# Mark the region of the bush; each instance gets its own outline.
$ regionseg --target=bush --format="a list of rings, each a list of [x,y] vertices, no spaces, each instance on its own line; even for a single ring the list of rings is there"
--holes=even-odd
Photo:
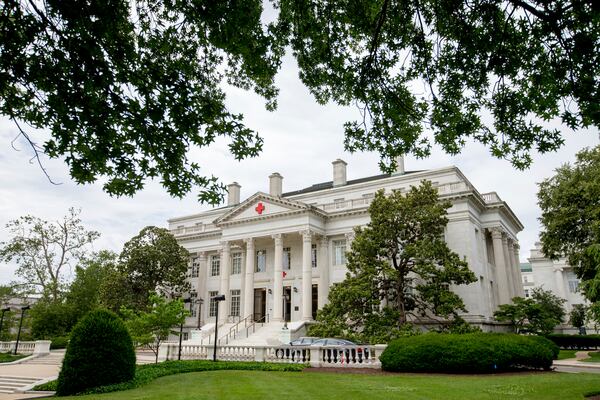
[[[105,310],[98,310],[90,313],[79,322],[72,331],[70,340],[59,376],[57,387],[57,395],[61,396],[79,393],[95,387],[120,383],[132,380],[135,374],[135,354],[131,338],[123,322],[112,312]]]
[[[383,369],[388,371],[409,372],[479,373],[490,373],[520,369],[540,369],[549,370],[553,360],[558,354],[558,348],[550,341],[542,337],[495,333],[450,334],[428,333],[423,335],[401,338],[391,342],[380,357]]]
[[[58,336],[60,337],[55,337],[51,339],[51,343],[50,348],[51,350],[58,349],[65,349],[67,346],[69,341],[69,337],[67,336]]]
[[[307,366],[302,364],[280,364],[261,362],[225,362],[223,361],[215,362],[204,360],[186,360],[184,361],[168,361],[157,364],[150,364],[138,366],[133,380],[117,384],[109,385],[90,389],[84,392],[85,394],[104,393],[131,389],[145,384],[155,379],[165,376],[182,373],[211,371],[222,370],[241,370],[264,371],[297,372],[301,371]],[[55,391],[56,387],[57,381],[51,381],[34,387],[34,390],[47,391]]]
[[[579,335],[557,334],[552,334],[545,336],[550,340],[556,344],[559,347],[563,349],[568,349],[583,350],[596,349],[600,348],[600,335]]]

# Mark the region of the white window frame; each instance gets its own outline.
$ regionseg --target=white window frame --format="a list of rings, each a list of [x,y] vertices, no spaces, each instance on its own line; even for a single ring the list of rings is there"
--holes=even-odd
[[[220,274],[220,256],[218,255],[212,255],[210,259],[211,265],[210,276],[212,277],[221,275]]]
[[[346,256],[347,242],[344,238],[340,240],[333,240],[332,244],[333,246],[333,257],[334,255],[333,265],[345,265],[347,260],[346,261]]]
[[[217,312],[218,302],[214,300],[214,297],[218,295],[218,291],[209,291],[209,317],[215,317]]]
[[[230,290],[230,315],[233,316],[240,316],[241,300],[241,290],[239,289],[232,289],[234,290]]]
[[[311,244],[311,262],[312,268],[317,268],[318,264],[318,254],[317,245],[315,244]]]
[[[291,248],[289,247],[284,247],[283,249],[282,262],[282,270],[291,270]]]
[[[266,250],[262,249],[264,250],[257,250],[256,253],[256,261],[255,272],[266,272],[267,267],[266,262],[267,258],[267,254]]]
[[[579,287],[580,283],[579,280],[575,280],[571,279],[572,280],[568,280],[569,292],[572,293],[578,293],[579,291]]]
[[[192,261],[191,269],[190,273],[190,277],[193,278],[198,278],[199,274],[199,263],[197,262],[197,258],[194,258]]]
[[[242,254],[241,252],[237,252],[232,254],[232,264],[231,275],[234,275],[241,274],[242,266]]]

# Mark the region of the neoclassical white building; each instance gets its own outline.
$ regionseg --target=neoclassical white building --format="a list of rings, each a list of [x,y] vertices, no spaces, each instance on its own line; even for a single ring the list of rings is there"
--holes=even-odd
[[[343,281],[346,273],[345,261],[353,236],[353,228],[369,223],[368,207],[378,189],[406,191],[426,179],[434,183],[442,198],[451,201],[445,237],[449,247],[465,258],[478,279],[477,283],[451,288],[462,297],[469,312],[464,317],[470,321],[492,329],[494,324],[492,314],[499,304],[508,303],[512,297],[523,294],[519,264],[517,235],[524,227],[509,207],[495,192],[480,194],[457,167],[418,171],[405,171],[403,161],[400,157],[396,173],[346,180],[347,164],[340,159],[333,161],[333,179],[298,190],[283,192],[283,176],[276,172],[269,176],[268,192],[257,192],[244,200],[240,200],[240,184],[229,184],[227,205],[217,209],[169,219],[169,228],[179,241],[192,255],[190,282],[192,286],[192,315],[185,324],[188,328],[213,323],[219,306],[219,325],[245,318],[275,322],[286,320],[300,323],[314,319],[317,309],[326,304],[329,288],[334,283]],[[217,304],[211,298],[218,294],[225,294],[226,300]]]
[[[579,289],[580,280],[577,277],[572,266],[568,264],[566,258],[561,258],[558,260],[552,260],[545,257],[541,250],[541,243],[537,242],[534,247],[530,252],[529,263],[525,263],[521,264],[523,286],[525,297],[529,297],[533,288],[540,287],[545,290],[550,290],[557,296],[565,300],[564,307],[567,314],[572,310],[574,305],[579,304],[589,304]],[[561,328],[564,331],[576,331],[565,322]]]

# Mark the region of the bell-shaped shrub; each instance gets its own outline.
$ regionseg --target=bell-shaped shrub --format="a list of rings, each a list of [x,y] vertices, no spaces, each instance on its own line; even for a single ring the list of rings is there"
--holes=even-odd
[[[57,395],[62,396],[84,392],[91,388],[128,381],[134,378],[136,358],[131,338],[122,320],[115,314],[106,310],[98,310],[90,313],[75,326],[72,332],[58,380]]]

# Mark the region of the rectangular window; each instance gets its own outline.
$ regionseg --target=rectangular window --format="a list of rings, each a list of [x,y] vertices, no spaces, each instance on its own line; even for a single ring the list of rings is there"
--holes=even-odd
[[[218,303],[214,300],[214,297],[218,295],[218,291],[209,291],[209,300],[210,298],[209,307],[209,316],[212,317],[216,316],[217,308]]]
[[[312,268],[317,268],[317,246],[316,244],[312,244],[311,247],[311,258]]]
[[[256,271],[254,272],[266,272],[266,250],[258,250],[256,253]]]
[[[346,261],[346,240],[335,240],[334,242],[333,240],[334,260],[334,265],[345,265]]]
[[[528,278],[530,278],[526,275],[523,275],[523,283],[528,283]]]
[[[240,316],[240,291],[239,289],[237,290],[231,290],[230,293],[231,304],[230,313],[231,316]]]
[[[569,291],[572,293],[577,293],[579,290],[579,280],[569,280],[568,283],[569,287]]]
[[[216,276],[220,275],[220,256],[218,255],[214,255],[212,256],[211,257],[211,276]]]
[[[530,296],[529,289],[526,289],[524,290],[525,298],[529,298]]]
[[[232,265],[231,274],[233,275],[237,274],[241,274],[242,264],[242,253],[237,252],[239,253],[233,253],[232,258]]]
[[[283,258],[282,263],[283,261],[282,268],[284,270],[290,270],[291,268],[291,249],[290,247],[286,247],[284,248],[283,249]]]
[[[190,292],[190,301],[189,305],[190,309],[190,316],[193,317],[197,317],[197,306],[196,302],[197,296],[197,292]]]
[[[199,259],[195,258],[194,258],[192,262],[190,277],[191,275],[191,278],[197,278],[199,275],[199,265],[197,260]]]

